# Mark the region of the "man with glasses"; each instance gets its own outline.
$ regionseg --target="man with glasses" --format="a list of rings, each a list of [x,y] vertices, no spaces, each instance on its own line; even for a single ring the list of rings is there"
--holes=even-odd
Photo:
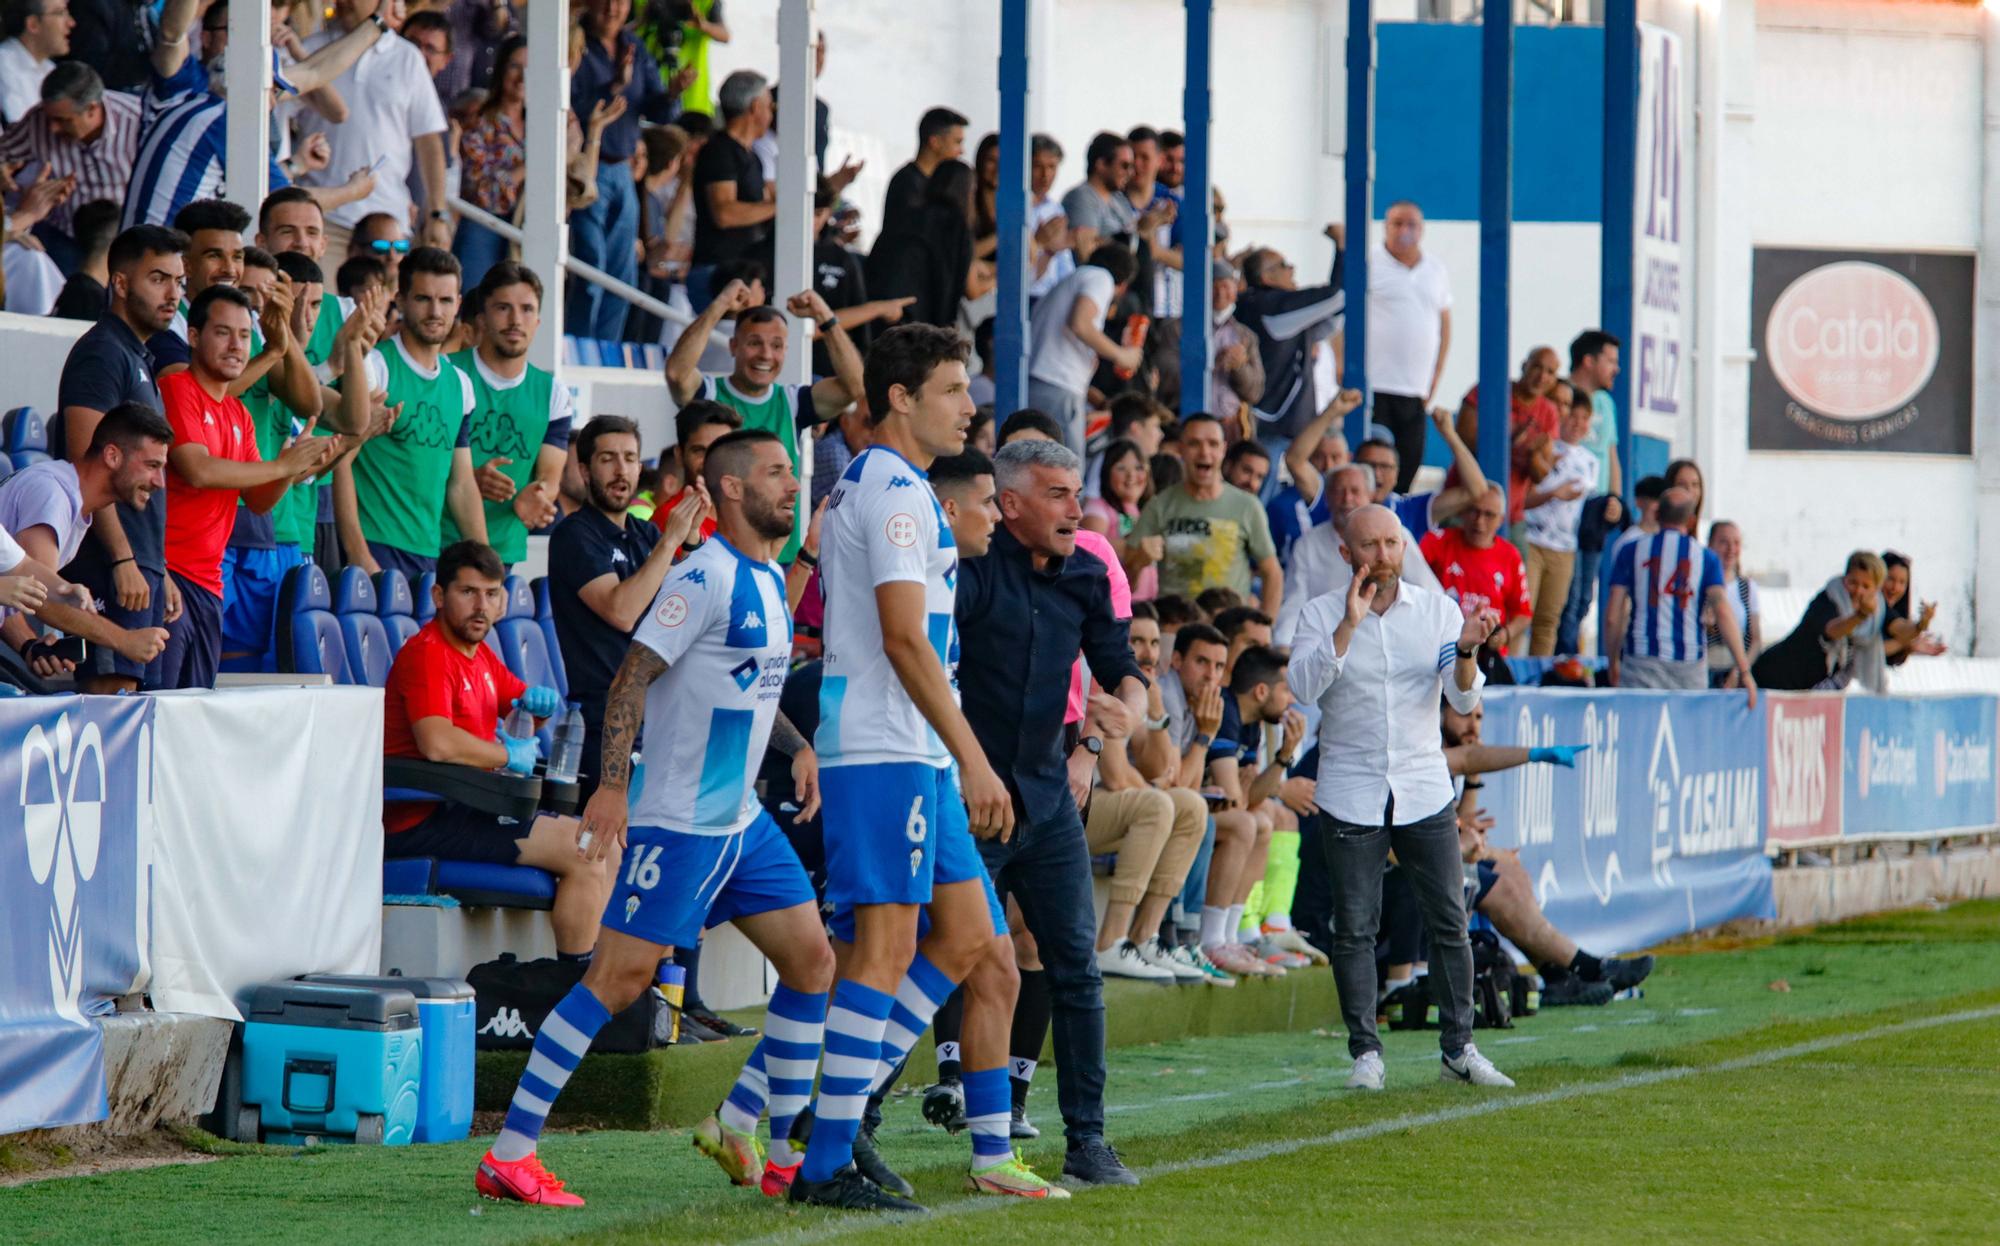
[[[54,67],[56,59],[69,56],[71,36],[75,23],[69,12],[67,0],[24,0],[8,14],[7,24],[14,34],[0,44],[0,121],[12,126],[40,102],[40,86]]]
[[[1066,193],[1061,202],[1071,230],[1073,253],[1083,256],[1091,256],[1099,245],[1117,236],[1141,233],[1141,216],[1123,193],[1135,167],[1132,146],[1125,137],[1104,131],[1093,138],[1087,150],[1088,179]],[[1170,209],[1154,216],[1150,210],[1143,231],[1150,232],[1171,220]]]
[[[1242,289],[1236,298],[1236,320],[1255,335],[1265,374],[1264,389],[1253,409],[1257,421],[1256,436],[1278,460],[1321,410],[1315,397],[1312,373],[1313,350],[1336,330],[1344,314],[1344,296],[1341,290],[1344,234],[1339,226],[1327,227],[1335,246],[1328,283],[1300,289],[1294,264],[1269,248],[1252,250],[1241,262]],[[1262,497],[1266,502],[1275,493],[1279,476],[1274,472],[1266,481]]]
[[[387,284],[392,288],[398,286],[401,261],[411,251],[412,243],[406,228],[399,218],[387,212],[377,212],[364,217],[354,225],[349,255],[369,255],[385,265]]]

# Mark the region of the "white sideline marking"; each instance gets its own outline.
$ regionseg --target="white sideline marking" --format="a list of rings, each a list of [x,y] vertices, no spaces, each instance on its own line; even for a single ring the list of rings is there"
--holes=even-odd
[[[1459,1106],[1376,1121],[1312,1137],[1278,1140],[1138,1170],[1145,1180],[1289,1155],[1306,1149],[1366,1140],[1389,1134],[1554,1103],[1641,1088],[1716,1073],[1741,1071],[1873,1040],[1969,1022],[2000,1018],[2000,1006],[1989,1006],[1823,1037],[1707,1065],[1681,1066],[1632,1073],[1604,1081],[1577,1083],[1522,1095],[1497,1095]],[[829,1241],[883,1225],[930,1222],[940,1217],[1003,1211],[1023,1200],[991,1197],[961,1199],[935,1207],[927,1217],[889,1215],[842,1218],[796,1232],[782,1232],[753,1239],[749,1245]]]

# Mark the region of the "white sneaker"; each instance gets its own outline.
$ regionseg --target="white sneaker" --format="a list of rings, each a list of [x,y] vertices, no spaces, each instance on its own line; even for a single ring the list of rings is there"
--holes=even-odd
[[[1191,963],[1179,960],[1163,949],[1156,937],[1138,946],[1138,955],[1143,962],[1171,973],[1177,981],[1202,981],[1208,976]]]
[[[1371,1051],[1363,1054],[1354,1061],[1353,1069],[1345,1084],[1347,1088],[1379,1092],[1385,1089],[1386,1071],[1383,1059],[1379,1052]]]
[[[1096,963],[1101,976],[1108,977],[1116,976],[1165,983],[1177,982],[1177,975],[1170,971],[1156,966],[1143,959],[1138,948],[1130,939],[1120,940],[1110,948],[1099,950],[1096,954]]]
[[[1500,1087],[1513,1087],[1516,1083],[1500,1071],[1469,1042],[1456,1060],[1446,1057],[1441,1060],[1440,1080],[1453,1083]]]
[[[1221,987],[1232,987],[1237,983],[1234,977],[1213,964],[1197,946],[1181,945],[1172,949],[1167,955],[1177,963],[1190,966],[1197,970],[1209,985]]]

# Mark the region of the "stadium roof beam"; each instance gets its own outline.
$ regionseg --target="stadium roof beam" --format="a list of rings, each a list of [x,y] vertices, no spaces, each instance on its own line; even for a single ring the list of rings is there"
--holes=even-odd
[[[1482,400],[1476,450],[1482,473],[1506,490],[1509,479],[1511,409],[1510,300],[1512,204],[1512,138],[1514,26],[1513,3],[1487,0],[1482,15],[1480,170],[1480,237],[1478,381]]]
[[[564,330],[565,266],[567,259],[567,143],[569,119],[569,0],[536,0],[525,8],[529,52],[525,80],[525,171],[522,189],[522,261],[545,281],[539,330],[530,346],[529,359],[536,367],[558,372]]]
[[[1376,53],[1372,0],[1348,0],[1346,57],[1346,136],[1344,156],[1345,208],[1349,246],[1343,277],[1344,308],[1343,327],[1343,385],[1367,395],[1366,354],[1369,235],[1373,215],[1374,96]],[[1370,415],[1366,403],[1348,415],[1344,429],[1350,446],[1359,446]]]
[[[812,288],[813,216],[817,185],[814,162],[816,85],[813,74],[815,26],[812,0],[780,0],[777,21],[779,52],[779,82],[788,88],[779,92],[775,119],[778,147],[777,202],[772,299],[780,306],[794,293]],[[799,317],[787,317],[789,338],[783,381],[795,385],[810,383],[813,356],[810,325]],[[801,461],[810,465],[812,452],[808,446]],[[790,84],[806,84],[803,90]]]
[[[1639,40],[1636,0],[1606,0],[1604,12],[1604,56],[1600,260],[1600,320],[1603,329],[1624,343],[1621,369],[1611,388],[1617,412],[1617,450],[1626,501],[1629,505],[1636,474],[1633,469],[1633,434],[1630,378],[1645,356],[1634,340],[1633,281],[1635,253],[1634,217],[1637,188],[1638,101],[1640,85]]]
[[[270,146],[269,95],[272,84],[272,59],[270,29],[270,0],[228,0],[228,46],[234,54],[225,57],[224,84],[229,104],[226,110],[226,197],[248,211],[254,220],[269,187]]]
[[[1211,293],[1213,261],[1212,164],[1212,92],[1213,0],[1186,0],[1186,51],[1183,116],[1185,147],[1185,172],[1181,207],[1182,225],[1183,298],[1180,347],[1181,365],[1180,408],[1183,416],[1209,408],[1213,369]]]
[[[1031,0],[1003,0],[1000,17],[998,185],[996,191],[996,316],[993,343],[996,378],[996,413],[1000,418],[1026,405],[1029,336],[1028,293],[1030,286],[1028,236],[1031,150],[1029,52]]]

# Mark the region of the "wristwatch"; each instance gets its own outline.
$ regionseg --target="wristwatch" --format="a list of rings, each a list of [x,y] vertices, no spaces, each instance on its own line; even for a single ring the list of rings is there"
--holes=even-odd
[[[387,34],[391,32],[391,28],[379,12],[370,14],[367,20],[375,26],[381,34]]]
[[[1477,649],[1468,649],[1461,645],[1456,647],[1456,652],[1459,659],[1464,660],[1469,660],[1474,658],[1477,653]]]
[[[818,322],[817,329],[822,336],[829,336],[835,329],[839,328],[839,322],[836,316],[829,315],[825,320]]]
[[[1168,715],[1163,715],[1156,719],[1150,718],[1144,720],[1145,727],[1150,731],[1158,731],[1166,729],[1170,721]]]
[[[1104,742],[1099,736],[1083,736],[1079,743],[1082,748],[1094,757],[1101,755],[1104,747]]]
[[[1214,738],[1211,734],[1198,732],[1191,738],[1190,745],[1193,746],[1207,747],[1212,743]]]

